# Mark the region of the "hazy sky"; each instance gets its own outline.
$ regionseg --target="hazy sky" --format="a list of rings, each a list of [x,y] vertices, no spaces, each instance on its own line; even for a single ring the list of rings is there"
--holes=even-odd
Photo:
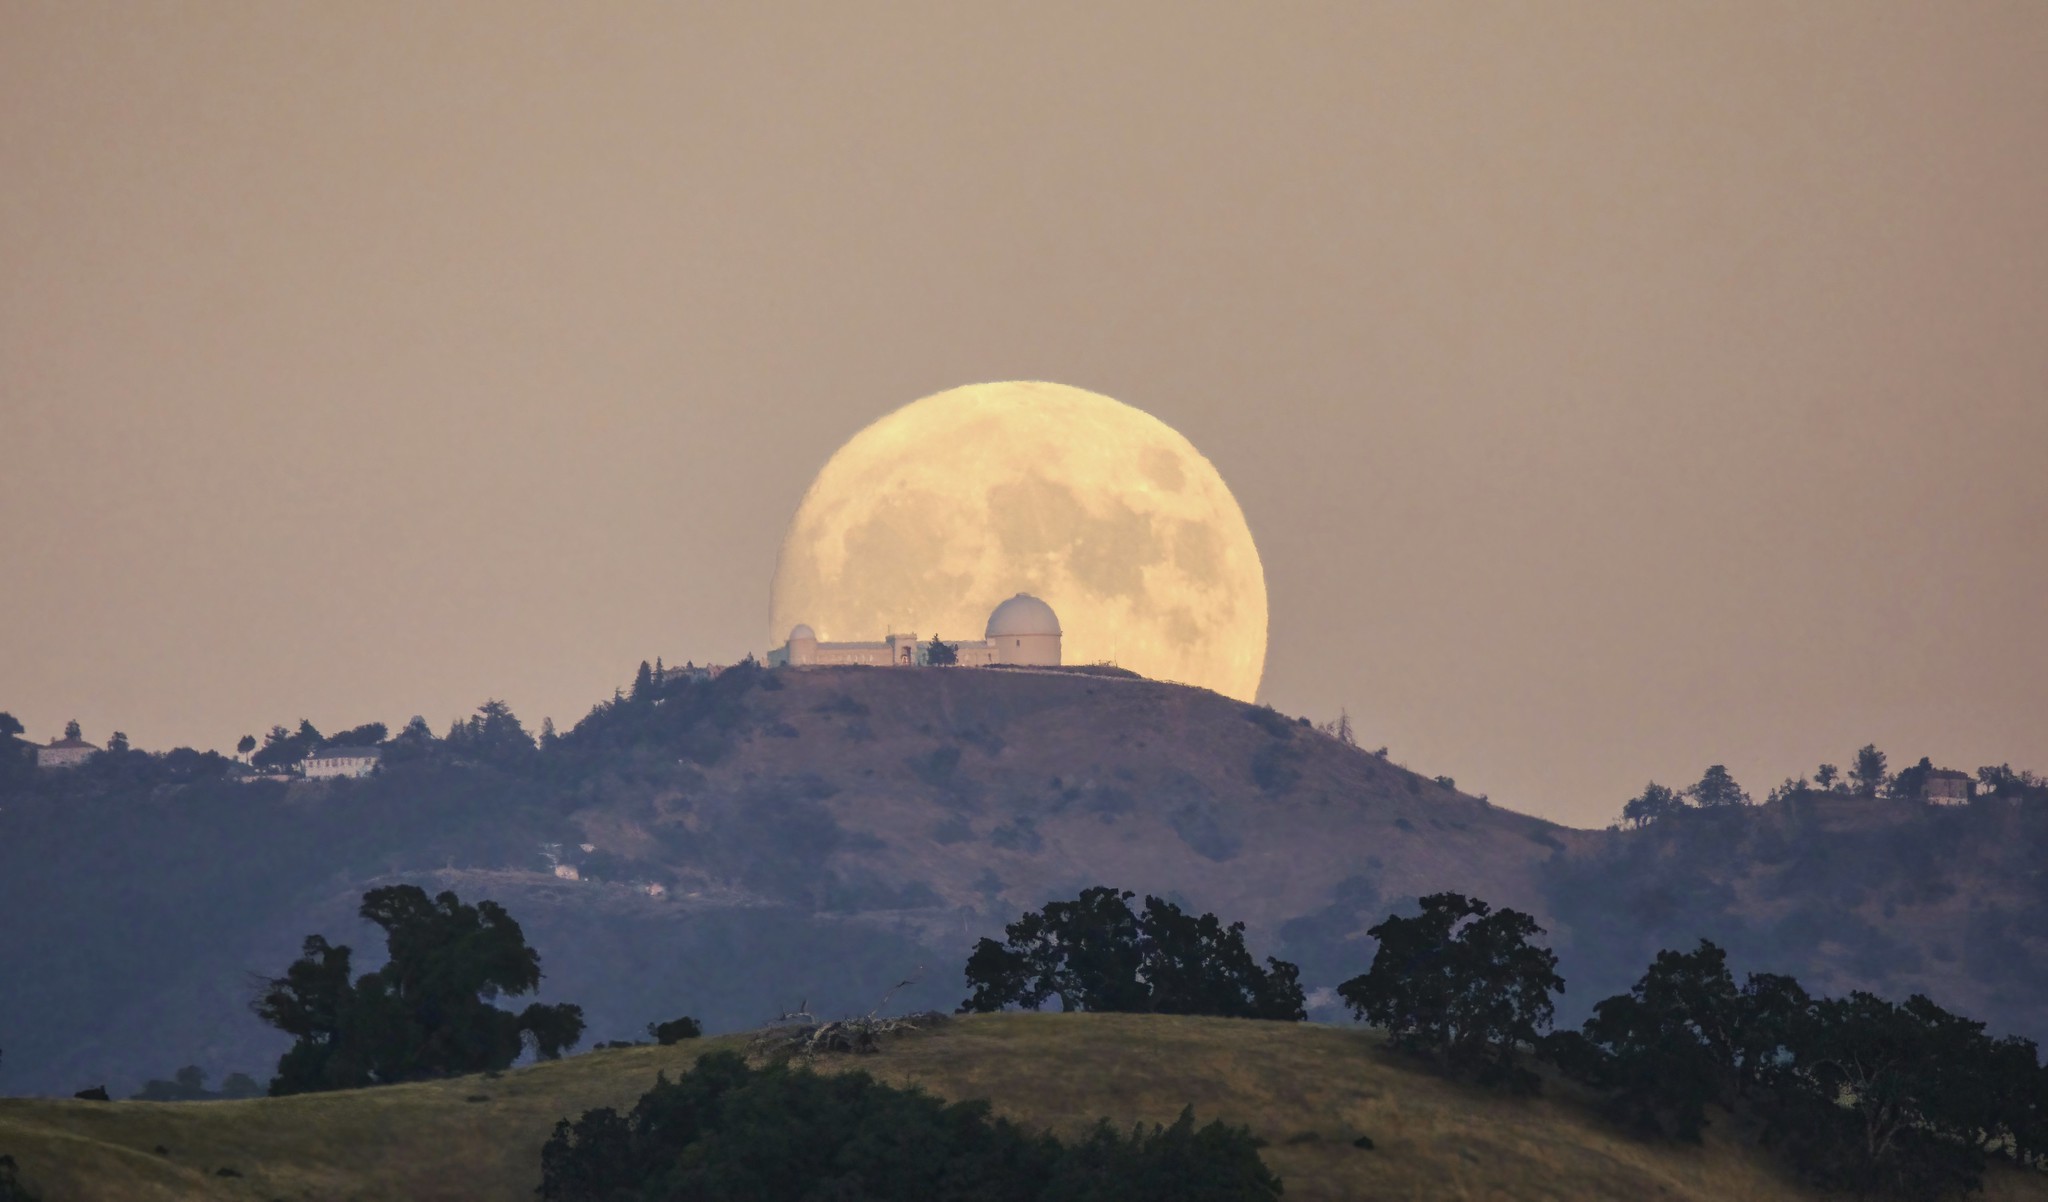
[[[277,722],[447,721],[491,696],[567,726],[647,657],[723,661],[761,650],[777,542],[813,472],[855,430],[899,404],[962,382],[1055,379],[1130,401],[1187,434],[1233,486],[1262,549],[1272,604],[1265,700],[1322,719],[1346,705],[1367,744],[1520,809],[1596,825],[1651,776],[1677,784],[1722,761],[1754,792],[1873,739],[1899,760],[2048,766],[2048,3],[1022,5],[33,4],[0,0],[0,703],[45,739],[75,716],[91,738],[222,747]]]

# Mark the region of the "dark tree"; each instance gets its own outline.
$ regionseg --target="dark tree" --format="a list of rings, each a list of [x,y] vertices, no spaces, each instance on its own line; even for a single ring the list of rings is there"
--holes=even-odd
[[[1412,919],[1393,916],[1367,932],[1379,943],[1370,971],[1343,983],[1337,990],[1355,1016],[1387,1030],[1395,1046],[1430,1055],[1452,1072],[1471,1072],[1484,1081],[1501,1082],[1523,1091],[1536,1089],[1536,1077],[1515,1064],[1518,1045],[1537,1043],[1555,1011],[1551,995],[1563,991],[1555,954],[1528,941],[1545,931],[1528,915],[1450,892],[1420,898],[1422,913]]]
[[[1643,793],[1624,804],[1622,816],[1631,826],[1639,828],[1685,810],[1685,801],[1677,791],[1652,781],[1647,784]]]
[[[1785,1072],[1793,1042],[1803,1035],[1811,1021],[1814,1000],[1794,978],[1782,974],[1750,973],[1742,989],[1736,1038],[1737,1073],[1736,1090],[1739,1097],[1751,1096],[1764,1089],[1783,1089],[1787,1084]]]
[[[1873,745],[1866,745],[1858,751],[1848,774],[1853,792],[1864,797],[1876,797],[1890,779],[1886,769],[1886,756]]]
[[[1904,800],[1923,800],[1927,777],[1936,770],[1929,757],[1922,757],[1918,763],[1900,770],[1889,784],[1888,796]]]
[[[245,758],[257,748],[257,741],[253,735],[243,735],[236,745],[236,751],[238,755]]]
[[[1750,795],[1741,789],[1724,766],[1716,764],[1708,767],[1701,780],[1686,791],[1701,808],[1747,805],[1751,802]]]
[[[9,713],[0,712],[0,789],[12,781],[24,781],[35,774],[36,755],[33,745],[19,737],[24,731],[24,726]]]
[[[559,1123],[541,1154],[540,1197],[547,1202],[617,1202],[624,1199],[698,1199],[707,1202],[848,1199],[876,1202],[1256,1202],[1279,1197],[1280,1185],[1258,1158],[1259,1142],[1247,1131],[1214,1123],[1198,1129],[1187,1110],[1171,1128],[1139,1128],[1126,1137],[1103,1124],[1072,1146],[992,1116],[986,1101],[947,1103],[919,1091],[883,1085],[861,1072],[824,1075],[782,1065],[753,1070],[734,1051],[709,1053],[673,1082],[661,1078],[626,1117],[604,1108]]]
[[[669,1046],[685,1040],[699,1038],[702,1033],[701,1025],[695,1017],[685,1016],[677,1019],[659,1023],[648,1023],[647,1032],[662,1046]]]
[[[349,729],[326,738],[323,742],[324,747],[369,747],[376,746],[384,742],[387,736],[387,727],[382,722],[370,722]]]
[[[1814,774],[1814,780],[1819,787],[1824,790],[1831,790],[1840,775],[1839,768],[1831,763],[1822,763],[1816,770]]]
[[[965,968],[973,994],[961,1005],[964,1011],[991,1012],[1013,1005],[1035,1010],[1057,995],[1062,1010],[1198,1014],[1297,1021],[1305,1018],[1305,1002],[1295,965],[1269,957],[1261,969],[1244,945],[1244,923],[1225,925],[1212,914],[1193,917],[1157,897],[1147,897],[1141,915],[1129,909],[1130,892],[1100,886],[1083,891],[1075,901],[1053,903],[1006,926],[1006,942],[980,939]]]
[[[431,754],[437,745],[436,737],[423,717],[415,714],[386,746],[385,759],[386,764],[394,764],[422,758]]]
[[[1769,1143],[1778,1147],[1806,1179],[1827,1189],[1927,1202],[1979,1189],[1987,1155],[1995,1153],[2029,1165],[2048,1157],[2048,1074],[2030,1040],[1988,1038],[1981,1023],[1962,1018],[1917,995],[1901,1005],[1861,992],[1842,999],[1814,999],[1790,977],[1753,973],[1737,992],[1720,949],[1703,940],[1693,953],[1662,952],[1631,993],[1601,1001],[1582,1032],[1565,1032],[1544,1041],[1544,1051],[1569,1075],[1610,1091],[1609,1107],[1641,1129],[1697,1139],[1708,1102],[1749,1111]]]
[[[648,702],[653,700],[655,692],[655,679],[652,667],[648,662],[643,660],[638,667],[628,696],[632,702]]]
[[[1932,1199],[1980,1188],[1986,1135],[2003,1129],[1996,1092],[1984,1086],[1998,1075],[1996,1044],[1983,1036],[1983,1024],[1958,1017],[1916,995],[1901,1006],[1860,991],[1846,998],[1818,1000],[1789,1043],[1781,1087],[1771,1108],[1771,1129],[1803,1175],[1823,1187],[1917,1199]]]
[[[118,755],[127,753],[130,749],[128,736],[123,731],[115,731],[110,736],[105,750],[109,753]]]
[[[450,730],[447,741],[452,749],[500,767],[515,768],[524,765],[535,751],[535,742],[508,705],[499,700],[488,700],[465,722],[458,722]]]
[[[259,1017],[298,1040],[282,1057],[269,1091],[274,1095],[355,1087],[507,1067],[529,1043],[541,1058],[555,1058],[581,1038],[583,1022],[579,1006],[531,1004],[517,1015],[491,1005],[498,995],[517,996],[537,989],[541,976],[537,953],[527,946],[518,924],[494,901],[466,906],[450,891],[431,899],[417,886],[399,884],[365,893],[360,914],[386,931],[388,963],[351,981],[351,950],[316,935],[306,939],[303,956],[280,978],[271,980],[252,1006]]]
[[[319,749],[322,744],[322,736],[309,720],[302,719],[296,732],[281,726],[274,726],[266,736],[263,745],[251,758],[251,763],[256,767],[274,770],[291,768]]]
[[[1705,1108],[1709,1102],[1733,1102],[1741,1054],[1742,998],[1727,967],[1724,950],[1704,939],[1692,953],[1662,951],[1629,993],[1600,1001],[1583,1029],[1583,1039],[1598,1053],[1594,1061],[1562,1065],[1572,1075],[1612,1090],[1612,1110],[1645,1130],[1697,1142],[1706,1123]]]
[[[928,645],[926,655],[926,664],[933,666],[948,666],[957,664],[958,645],[945,643],[935,636]]]
[[[78,721],[74,719],[67,722],[64,729],[64,738],[68,740],[82,739],[82,731]]]

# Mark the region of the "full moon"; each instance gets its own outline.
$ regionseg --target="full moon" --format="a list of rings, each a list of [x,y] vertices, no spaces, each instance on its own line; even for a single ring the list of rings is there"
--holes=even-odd
[[[1185,438],[1155,417],[1105,396],[1050,382],[1000,382],[959,387],[906,405],[862,430],[831,457],[808,489],[784,538],[771,594],[770,644],[779,646],[799,622],[827,641],[874,640],[888,633],[975,640],[995,605],[1021,591],[1050,603],[1063,627],[1063,660],[1068,664],[1112,663],[1152,678],[1197,685],[1246,701],[1254,700],[1264,667],[1268,614],[1262,566],[1244,515],[1214,466]]]

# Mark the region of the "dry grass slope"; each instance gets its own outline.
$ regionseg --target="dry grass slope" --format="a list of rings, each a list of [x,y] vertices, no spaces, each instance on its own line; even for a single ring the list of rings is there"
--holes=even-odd
[[[949,1097],[990,1096],[1001,1111],[1027,1123],[1070,1131],[1105,1116],[1115,1122],[1168,1121],[1189,1102],[1200,1116],[1247,1124],[1270,1144],[1265,1153],[1294,1199],[1786,1200],[1809,1198],[1764,1158],[1715,1127],[1699,1149],[1642,1143],[1624,1137],[1563,1089],[1537,1099],[1511,1099],[1449,1082],[1387,1054],[1371,1032],[1333,1027],[1155,1016],[1046,1014],[968,1017],[893,1044],[882,1056],[826,1061],[826,1070],[857,1067]],[[741,1042],[733,1037],[692,1044],[599,1052],[505,1074],[348,1093],[246,1102],[170,1104],[0,1100],[0,1149],[14,1154],[49,1201],[150,1202],[157,1200],[527,1199],[538,1179],[538,1150],[557,1118],[600,1105],[627,1107],[660,1071],[681,1071],[703,1050]],[[2048,1199],[2048,1178],[2003,1171],[1987,1184],[1992,1202]],[[1360,1133],[1373,1138],[1373,1151],[1351,1146]]]

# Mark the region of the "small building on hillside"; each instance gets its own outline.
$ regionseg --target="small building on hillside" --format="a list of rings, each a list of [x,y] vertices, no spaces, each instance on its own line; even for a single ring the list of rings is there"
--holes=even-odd
[[[37,767],[42,768],[66,768],[80,766],[101,749],[76,735],[68,735],[64,738],[51,740],[48,744],[37,747]]]
[[[959,666],[1012,665],[1057,667],[1061,662],[1062,629],[1052,608],[1037,597],[1020,593],[998,605],[990,615],[983,640],[952,643]],[[909,667],[926,665],[930,645],[920,642],[915,634],[889,634],[884,640],[860,642],[822,642],[808,623],[794,626],[784,646],[770,650],[766,659],[770,666],[856,665]]]
[[[1975,781],[1968,773],[1950,769],[1933,769],[1923,776],[1921,796],[1926,803],[1938,805],[1957,805],[1966,804],[1973,798]]]
[[[326,747],[308,756],[300,765],[306,779],[359,778],[369,775],[380,765],[383,748],[378,746]]]

